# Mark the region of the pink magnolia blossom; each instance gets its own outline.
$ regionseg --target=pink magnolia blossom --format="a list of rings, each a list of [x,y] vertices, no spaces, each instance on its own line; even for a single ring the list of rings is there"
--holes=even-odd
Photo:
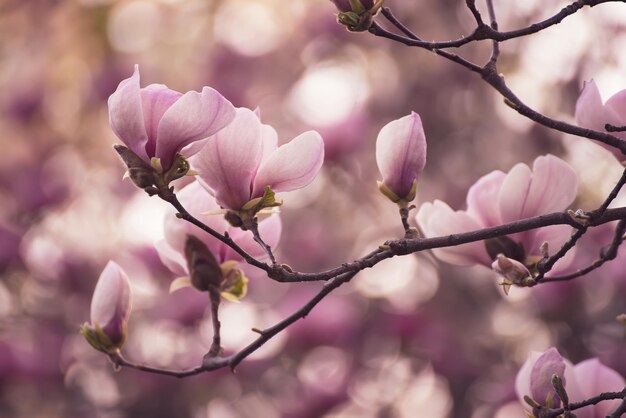
[[[97,340],[95,346],[91,340],[93,346],[104,351],[115,347],[120,348],[124,343],[127,332],[127,324],[131,310],[131,293],[129,281],[125,273],[118,264],[110,260],[100,275],[93,295],[91,305],[91,329]]]
[[[316,131],[308,131],[298,136],[288,143],[277,147],[277,132],[268,125],[262,124],[257,115],[248,109],[239,108],[233,122],[210,139],[200,152],[194,158],[193,163],[201,179],[215,197],[218,205],[238,212],[250,200],[263,196],[265,187],[270,186],[274,192],[290,191],[305,187],[315,178],[321,167],[324,157],[324,148],[322,139]]]
[[[251,277],[261,271],[242,261],[242,257],[228,246],[190,223],[180,220],[172,214],[165,219],[164,238],[155,244],[162,262],[175,274],[180,277],[186,277],[189,273],[185,253],[185,247],[188,235],[194,236],[203,242],[223,268],[229,270],[236,269],[243,270]],[[187,185],[177,193],[178,198],[187,211],[218,232],[227,232],[234,241],[249,254],[258,259],[266,259],[267,255],[258,243],[254,241],[252,233],[230,226],[226,221],[223,216],[207,214],[206,212],[218,211],[220,209],[214,198],[196,181]],[[259,222],[259,233],[267,244],[273,248],[277,246],[280,238],[281,230],[281,221],[279,216],[274,215]]]
[[[626,89],[614,94],[604,104],[597,86],[593,79],[585,83],[576,104],[575,117],[578,125],[582,127],[595,130],[601,132],[606,132],[605,125],[608,124],[615,126],[621,127],[626,125]],[[626,158],[619,149],[597,142],[613,153],[618,160],[623,162]],[[611,134],[620,138],[626,140],[626,132],[611,132]]]
[[[625,384],[624,380],[618,373],[601,363],[595,358],[584,361],[574,366],[553,347],[543,353],[537,352],[531,352],[527,360],[517,374],[515,385],[520,402],[530,411],[530,406],[523,400],[524,396],[528,396],[541,406],[548,406],[551,401],[554,408],[563,406],[552,384],[552,376],[556,375],[561,378],[570,403],[579,402],[598,395],[603,392],[616,391],[622,390]],[[588,406],[574,411],[578,418],[603,418],[616,409],[621,400],[611,400]]]
[[[413,111],[411,114],[391,122],[384,126],[377,137],[376,148],[376,158],[379,169],[383,177],[380,187],[382,192],[395,202],[402,200],[410,201],[414,199],[416,181],[423,170],[426,162],[426,140],[420,116]]]
[[[207,138],[226,126],[234,118],[235,110],[231,103],[215,90],[209,87],[204,87],[201,92],[190,91],[184,94],[168,89],[165,85],[153,84],[140,89],[140,78],[138,66],[136,66],[133,75],[120,83],[117,89],[110,97],[108,101],[110,125],[115,133],[126,146],[144,161],[150,164],[153,157],[159,158],[162,169],[166,171],[170,168],[175,156],[183,147]],[[191,156],[192,150],[186,154]]]
[[[552,212],[565,210],[573,201],[577,193],[577,178],[575,172],[567,163],[552,155],[537,157],[534,162],[532,171],[526,164],[517,164],[506,174],[500,171],[495,171],[480,178],[470,189],[467,196],[467,211],[455,211],[442,201],[436,200],[432,203],[426,203],[421,206],[416,216],[417,222],[427,236],[440,236],[480,229]],[[435,249],[435,254],[444,261],[459,265],[481,264],[490,267],[497,253],[503,253],[507,256],[528,265],[541,257],[540,246],[547,241],[550,252],[555,252],[570,237],[571,227],[564,225],[556,225],[509,235],[509,255],[505,247],[490,256],[484,242],[475,242],[447,248]],[[569,255],[559,261],[553,271],[566,267],[574,256],[570,250]]]

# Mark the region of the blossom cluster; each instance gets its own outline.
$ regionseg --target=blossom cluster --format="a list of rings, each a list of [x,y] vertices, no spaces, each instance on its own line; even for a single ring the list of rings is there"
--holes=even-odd
[[[176,201],[190,215],[235,244],[208,234],[196,225],[181,221],[173,212],[165,219],[164,238],[154,244],[162,260],[175,278],[171,286],[172,291],[187,285],[210,293],[212,300],[240,301],[247,292],[248,278],[260,277],[260,271],[244,261],[243,254],[276,264],[271,248],[277,248],[282,230],[281,219],[275,208],[283,204],[274,194],[304,188],[312,182],[321,170],[324,158],[324,141],[316,131],[305,132],[280,146],[276,129],[261,121],[259,110],[235,107],[217,91],[205,86],[201,92],[178,93],[162,85],[141,86],[138,67],[132,76],[122,82],[109,100],[109,116],[112,129],[125,146],[115,147],[129,169],[129,177],[140,187],[167,200],[174,189],[169,183],[186,175],[195,177],[176,191]],[[468,190],[465,210],[454,210],[444,201],[422,203],[415,217],[420,232],[427,237],[442,236],[488,228],[569,208],[577,197],[578,181],[575,171],[565,162],[552,154],[535,158],[532,168],[520,162],[507,172],[497,170],[483,176]],[[492,269],[502,277],[506,292],[510,286],[532,286],[538,271],[538,262],[563,245],[573,233],[569,225],[554,225],[491,239],[432,250],[439,260],[462,266],[481,265]],[[624,378],[594,359],[573,366],[552,348],[543,354],[534,353],[520,371],[516,383],[518,393],[532,409],[558,407],[568,401],[583,399],[601,391],[622,389]],[[376,140],[376,159],[382,178],[378,183],[378,190],[404,213],[414,208],[418,182],[426,164],[427,144],[422,120],[416,112],[412,112],[383,126]],[[91,323],[83,326],[82,333],[94,348],[110,354],[118,351],[126,340],[131,304],[130,284],[123,270],[115,262],[109,262],[102,273],[92,300]],[[607,125],[622,126],[626,120],[623,93],[614,96],[604,105],[593,81],[585,85],[576,107],[576,117],[580,125],[599,130]],[[600,417],[616,406],[607,401],[601,406],[584,407],[577,416]],[[552,267],[552,272],[563,272],[570,268],[576,251],[570,251]]]

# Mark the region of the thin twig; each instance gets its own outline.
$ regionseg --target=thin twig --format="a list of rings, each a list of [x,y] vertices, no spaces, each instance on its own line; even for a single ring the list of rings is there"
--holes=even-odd
[[[571,403],[568,405],[568,409],[572,411],[591,405],[595,405],[601,402],[609,400],[618,399],[622,399],[626,398],[626,387],[622,391],[618,392],[605,392],[598,395],[579,402]],[[557,409],[551,409],[540,416],[550,418],[555,418],[564,413],[566,408],[559,408]],[[621,416],[619,409],[616,411],[620,415],[615,415],[615,412],[609,417],[616,418]]]
[[[254,218],[249,222],[245,223],[245,227],[252,232],[254,240],[261,246],[266,253],[270,259],[272,265],[276,265],[276,260],[274,255],[270,246],[264,242],[260,235],[258,228],[258,222],[256,218]]]
[[[476,22],[478,27],[483,26],[484,24],[482,17],[475,4],[475,0],[466,0],[466,4],[468,8],[472,14]]]
[[[221,336],[220,332],[221,324],[219,320],[219,316],[220,294],[218,293],[209,292],[210,301],[211,309],[211,314],[213,333],[212,343],[208,353],[207,354],[208,357],[216,357],[220,355],[222,350],[221,345]]]
[[[624,233],[626,230],[626,220],[620,220],[617,224],[611,244],[600,252],[599,258],[587,266],[573,273],[565,275],[558,276],[544,277],[541,282],[545,283],[552,282],[569,281],[581,277],[602,266],[606,261],[614,260],[617,256],[618,250],[624,239]]]
[[[520,29],[502,32],[497,29],[487,25],[483,22],[478,20],[480,14],[468,4],[468,7],[477,21],[477,26],[471,34],[451,41],[427,41],[423,40],[418,37],[411,37],[403,42],[410,46],[418,47],[429,50],[453,48],[458,48],[473,42],[488,40],[502,42],[536,33],[558,24],[567,17],[576,13],[577,11],[586,6],[592,7],[599,4],[613,2],[623,2],[623,0],[578,0],[563,8],[556,14],[544,20]],[[384,7],[381,12],[387,17],[384,10]],[[466,0],[466,4],[470,2]]]

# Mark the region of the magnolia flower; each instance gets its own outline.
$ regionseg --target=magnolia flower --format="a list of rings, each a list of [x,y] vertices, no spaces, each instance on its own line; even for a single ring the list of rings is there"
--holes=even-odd
[[[383,181],[379,183],[379,190],[394,202],[402,202],[406,204],[414,199],[417,180],[424,168],[426,161],[426,140],[420,117],[417,113],[413,112],[411,114],[391,122],[384,126],[377,137],[376,148],[376,158],[379,169],[383,177]]]
[[[189,236],[194,237],[208,249],[220,266],[225,279],[222,295],[232,300],[244,297],[246,277],[257,274],[259,270],[242,261],[242,257],[228,246],[190,223],[182,221],[172,214],[165,219],[164,238],[155,244],[161,260],[178,278],[172,283],[171,291],[190,283],[189,261],[185,251],[190,249]],[[230,226],[222,216],[212,215],[205,213],[217,211],[219,207],[214,198],[197,182],[193,182],[181,189],[177,194],[179,200],[188,212],[218,232],[226,231],[235,242],[249,254],[258,259],[266,259],[267,255],[254,239],[252,233]],[[280,216],[274,215],[259,222],[259,233],[270,247],[275,248],[279,241],[281,230]],[[196,249],[198,244],[192,243]]]
[[[582,127],[595,130],[601,132],[606,132],[605,124],[609,124],[618,127],[626,126],[626,89],[615,94],[604,103],[603,102],[597,86],[593,79],[585,83],[576,104],[575,117],[578,125]],[[626,159],[619,149],[597,142],[613,153],[616,158],[620,161]],[[620,138],[626,141],[626,132],[611,132],[611,134]]]
[[[324,153],[323,140],[316,131],[305,132],[281,147],[277,147],[277,133],[271,126],[262,124],[257,116],[249,109],[239,108],[232,123],[212,137],[194,158],[193,162],[203,182],[214,196],[220,206],[235,211],[241,211],[252,200],[263,197],[268,186],[273,192],[290,191],[305,187],[315,178],[323,163]]]
[[[506,174],[500,171],[495,171],[482,177],[470,189],[467,196],[467,211],[454,211],[446,203],[437,200],[432,203],[426,203],[421,206],[416,217],[419,225],[427,236],[440,236],[481,229],[556,211],[563,211],[573,202],[577,192],[577,180],[575,172],[567,163],[552,155],[537,157],[532,170],[524,164],[517,164]],[[557,249],[570,237],[571,227],[564,225],[556,225],[509,235],[507,237],[434,250],[435,254],[444,261],[459,265],[481,264],[490,267],[497,254],[502,254],[510,259],[516,260],[527,266],[531,266],[542,257],[541,245],[547,241],[549,249]],[[571,250],[567,256],[558,261],[553,271],[564,268],[572,261],[573,254]]]
[[[190,91],[184,94],[168,89],[165,85],[153,84],[140,89],[140,78],[138,66],[136,66],[133,75],[120,83],[117,89],[110,97],[108,101],[110,125],[115,133],[130,150],[144,161],[158,167],[163,171],[168,171],[172,164],[176,155],[183,147],[207,138],[226,126],[234,118],[235,110],[231,103],[215,90],[205,86],[201,92]],[[191,155],[193,149],[186,154]]]
[[[624,380],[618,373],[601,363],[595,358],[584,361],[574,366],[568,360],[563,358],[555,348],[551,348],[544,353],[536,352],[531,352],[527,360],[518,372],[515,383],[516,391],[521,402],[527,410],[531,408],[524,399],[525,396],[529,397],[538,405],[553,408],[563,407],[562,400],[555,390],[553,376],[559,376],[570,403],[579,402],[598,395],[603,392],[616,391],[622,390],[625,384]],[[590,405],[574,411],[578,418],[603,418],[616,409],[621,400],[601,401],[598,405]]]
[[[125,341],[127,334],[127,324],[131,310],[131,293],[129,281],[126,275],[119,265],[110,260],[99,277],[91,302],[91,324],[84,324],[81,330],[82,334],[93,347],[101,351],[107,352],[121,348]]]

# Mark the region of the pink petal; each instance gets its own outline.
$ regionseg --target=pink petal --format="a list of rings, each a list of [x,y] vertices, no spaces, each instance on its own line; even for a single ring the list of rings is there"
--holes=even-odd
[[[265,186],[271,186],[274,192],[295,190],[306,186],[316,177],[322,165],[324,157],[324,145],[321,137],[316,131],[309,131],[300,135],[288,143],[281,146],[264,160],[260,167],[254,182],[253,197],[258,197],[262,195]]]
[[[552,155],[539,156],[534,162],[532,178],[531,182],[521,215],[524,218],[536,216],[547,213],[566,210],[574,200],[577,194],[577,178],[576,174],[569,164],[558,158]]]
[[[214,134],[231,122],[235,116],[235,110],[231,103],[215,90],[205,86],[201,93],[193,91],[187,92],[170,107],[163,115],[158,127],[156,150],[156,156],[161,158],[161,163],[165,171],[169,168],[176,153],[192,142],[204,139]]]
[[[113,261],[109,261],[102,272],[99,278],[92,298],[91,307],[91,322],[100,326],[113,343],[119,343],[123,338],[123,329],[130,315],[131,307],[131,297],[130,284],[126,275],[119,265]]]
[[[261,161],[263,149],[261,124],[256,115],[248,109],[240,108],[231,124],[210,139],[194,160],[195,169],[199,172],[201,179],[211,188],[218,203],[223,207],[238,210],[251,199],[251,185]]]
[[[506,176],[502,184],[498,198],[501,220],[505,223],[521,219],[524,206],[530,186],[532,175],[530,168],[526,164],[519,163],[512,168]]]
[[[187,264],[181,252],[175,250],[164,240],[160,240],[155,243],[155,247],[162,263],[173,273],[178,276],[185,276],[189,274]]]
[[[582,127],[604,132],[605,130],[605,124],[609,123],[614,124],[617,120],[616,115],[608,110],[604,105],[598,88],[593,79],[588,82],[584,82],[582,90],[576,104],[575,117],[578,125]]]
[[[617,392],[622,390],[626,384],[624,378],[614,370],[604,365],[598,359],[594,358],[581,362],[574,366],[574,371],[578,380],[581,392],[581,399],[573,399],[573,401],[578,401],[596,396],[603,392]],[[610,401],[604,401],[596,405],[592,405],[579,410],[590,414],[592,418],[603,418],[611,414],[620,405],[620,400],[612,400]],[[576,411],[578,417],[579,411]]]
[[[148,138],[144,123],[144,118],[140,88],[140,76],[138,67],[136,64],[133,75],[120,83],[117,89],[108,99],[109,119],[110,124],[113,131],[128,148],[145,161],[150,161],[145,149]]]
[[[605,105],[603,105],[599,90],[593,79],[588,82],[584,82],[583,88],[576,104],[575,116],[577,124],[582,127],[595,130],[601,132],[605,132],[605,126],[607,123],[616,126],[621,126],[626,124],[626,105],[624,101],[626,94],[622,91],[613,96]],[[598,142],[597,143],[612,152],[619,161],[624,160],[624,156],[619,150]],[[612,134],[626,140],[626,133],[621,132],[612,133]]]
[[[414,182],[423,171],[426,161],[426,141],[421,119],[417,113],[413,112],[411,114],[386,124],[381,130],[376,140],[376,160],[385,185],[399,197],[406,197],[409,193]]]
[[[623,126],[626,124],[626,89],[624,89],[615,94],[610,98],[607,101],[605,105],[609,110],[613,111],[616,117],[616,121],[619,120],[619,124]]]
[[[266,160],[278,147],[278,136],[276,130],[271,126],[266,124],[262,124],[262,134],[263,148],[262,161]]]
[[[498,170],[484,176],[479,179],[469,190],[467,197],[468,214],[476,219],[480,220],[485,226],[495,226],[502,223],[499,210],[498,201],[498,196],[506,175],[501,171]]]
[[[428,237],[434,237],[443,236],[480,229],[484,227],[479,222],[464,211],[454,211],[445,203],[436,199],[433,203],[426,203],[422,204],[416,216],[417,222],[424,233]],[[483,242],[476,242],[450,247],[434,249],[435,255],[443,261],[457,265],[465,265],[482,264],[486,266],[490,266],[491,262],[485,249]]]
[[[156,153],[157,130],[160,122],[164,114],[183,94],[169,89],[163,85],[153,84],[141,90],[142,105],[144,118],[145,127],[148,137],[148,142],[146,145],[146,152],[149,157],[154,157]]]
[[[555,374],[564,379],[566,366],[564,360],[555,348],[551,348],[537,358],[530,372],[530,395],[532,399],[545,406],[548,395],[551,395],[553,399],[558,398],[551,382],[552,376]],[[567,388],[568,381],[563,381]]]

